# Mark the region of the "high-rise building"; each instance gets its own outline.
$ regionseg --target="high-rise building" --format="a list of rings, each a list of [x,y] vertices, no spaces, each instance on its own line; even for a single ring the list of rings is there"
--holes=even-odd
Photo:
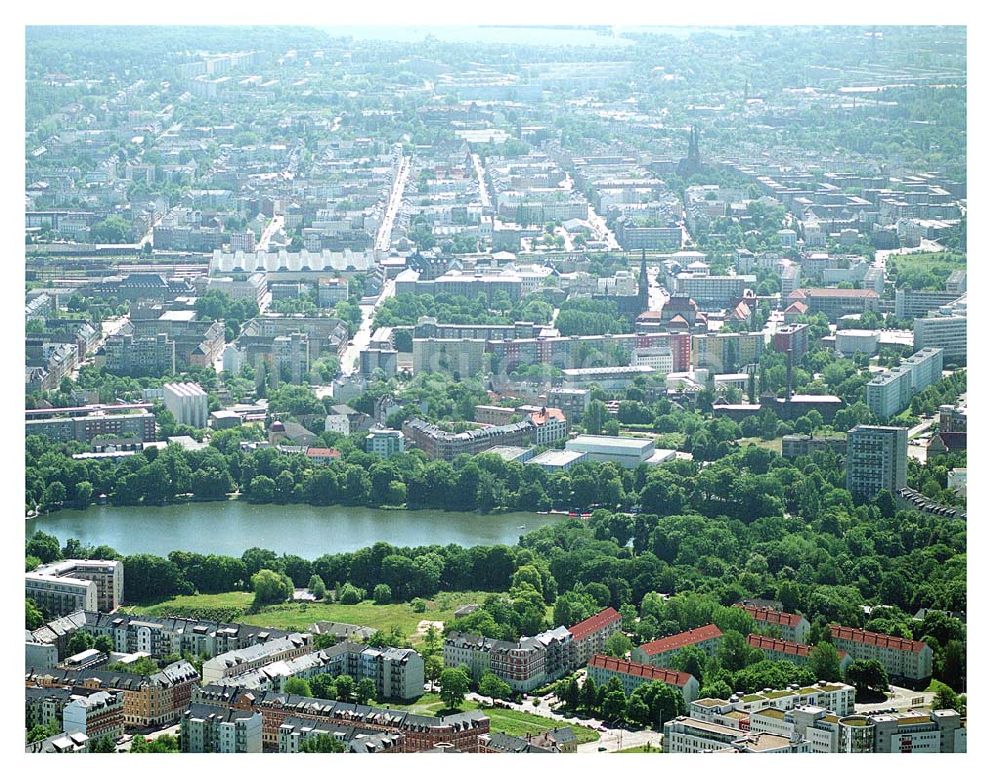
[[[198,384],[190,382],[184,383],[168,383],[163,385],[164,399],[166,407],[171,413],[178,424],[186,425],[199,429],[207,428],[208,421],[208,395]]]
[[[907,428],[860,425],[848,432],[847,471],[847,489],[856,497],[870,499],[883,489],[893,493],[907,485]]]

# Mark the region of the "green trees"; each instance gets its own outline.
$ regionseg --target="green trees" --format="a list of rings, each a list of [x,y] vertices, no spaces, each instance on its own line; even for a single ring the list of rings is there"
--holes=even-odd
[[[603,650],[607,655],[618,658],[623,658],[633,647],[632,641],[622,631],[617,631],[606,640]]]
[[[360,680],[357,685],[355,691],[356,702],[360,704],[366,704],[375,699],[377,692],[375,683],[372,679],[365,677]]]
[[[809,666],[817,679],[833,682],[841,681],[840,657],[838,651],[834,645],[828,642],[821,642],[812,649],[809,659]]]
[[[42,626],[45,622],[44,615],[35,602],[29,598],[25,598],[25,628],[28,630],[34,630]]]
[[[80,630],[75,632],[70,638],[67,647],[70,654],[76,654],[94,647],[94,640],[93,636],[85,631]]]
[[[349,701],[354,697],[355,685],[353,678],[345,674],[340,674],[333,681],[334,692],[337,700],[345,701]]]
[[[610,416],[604,403],[598,400],[593,400],[587,405],[582,419],[582,423],[587,433],[592,434],[600,434],[609,420]]]
[[[845,672],[845,681],[857,688],[859,697],[870,697],[878,693],[883,693],[889,690],[888,677],[884,667],[879,660],[858,660],[848,666]]]
[[[342,753],[346,749],[343,743],[331,735],[324,733],[317,733],[303,740],[300,745],[300,752],[305,753]]]
[[[374,588],[373,593],[374,602],[378,604],[389,604],[392,600],[392,591],[388,584],[380,583]]]
[[[321,577],[313,573],[309,580],[308,587],[309,592],[316,597],[321,599],[324,598],[327,592],[326,586]]]
[[[258,607],[265,605],[279,603],[289,600],[292,596],[295,587],[287,575],[268,569],[262,569],[251,577],[251,584],[254,594],[254,605]]]
[[[114,753],[116,750],[116,745],[114,739],[109,735],[104,735],[88,743],[88,751],[91,753]]]
[[[478,690],[481,695],[494,699],[500,698],[502,699],[509,698],[512,692],[511,686],[491,672],[483,672],[478,684]]]
[[[310,682],[304,679],[296,677],[291,677],[286,680],[283,686],[283,692],[290,695],[296,695],[306,697],[313,697],[314,693],[311,687]]]
[[[458,709],[464,700],[464,696],[469,692],[470,679],[462,668],[448,667],[442,671],[440,678],[440,695],[442,700],[449,709]]]

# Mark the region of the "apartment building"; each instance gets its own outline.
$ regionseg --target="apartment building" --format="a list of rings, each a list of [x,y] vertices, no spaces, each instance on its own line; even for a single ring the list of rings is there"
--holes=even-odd
[[[365,442],[366,451],[383,459],[388,458],[405,450],[405,437],[402,431],[386,429],[373,429],[366,437]]]
[[[413,373],[430,372],[438,372],[462,378],[473,376],[483,371],[486,342],[481,340],[463,339],[432,338],[426,339],[414,338],[412,343],[413,355]]]
[[[926,643],[854,628],[831,624],[832,643],[838,648],[850,654],[855,661],[872,659],[880,661],[891,678],[898,678],[920,682],[930,679],[933,672],[933,651]]]
[[[622,620],[621,614],[612,607],[608,607],[594,615],[568,628],[573,638],[573,648],[572,663],[573,667],[579,667],[588,663],[593,656],[603,653],[605,644],[609,637],[621,628]]]
[[[143,442],[157,440],[155,417],[146,404],[124,404],[120,406],[101,406],[73,408],[28,410],[25,415],[25,435],[39,435],[56,442],[77,441],[90,444],[97,436],[114,436],[120,438],[136,437]]]
[[[783,640],[800,643],[804,643],[809,634],[810,624],[808,620],[801,615],[783,612],[754,605],[742,604],[737,604],[738,607],[748,612],[758,626],[763,628],[774,627],[780,631],[780,636]]]
[[[800,323],[782,325],[777,328],[771,340],[772,345],[777,352],[784,353],[791,353],[793,362],[797,363],[808,350],[808,325]]]
[[[125,672],[89,669],[42,669],[26,674],[26,683],[46,688],[67,688],[122,693],[125,726],[138,728],[161,727],[175,723],[190,703],[193,689],[200,679],[200,675],[189,662],[181,660],[170,664],[150,677]]]
[[[760,649],[767,659],[775,661],[787,661],[799,665],[808,665],[814,646],[782,639],[752,634],[747,637],[748,644],[755,649]],[[845,672],[847,667],[854,659],[846,652],[838,650],[840,658],[840,665],[841,677]]]
[[[396,700],[414,700],[424,693],[424,660],[415,650],[388,647],[380,649],[361,644],[345,641],[321,651],[329,658],[329,663],[323,670],[333,676],[349,675],[357,682],[364,678],[372,679],[380,697]]]
[[[917,290],[905,287],[895,289],[894,315],[901,320],[914,319],[924,317],[930,312],[954,301],[963,294],[949,291]]]
[[[262,734],[263,717],[257,712],[198,703],[193,705],[183,713],[180,723],[180,747],[182,753],[263,753]]]
[[[403,743],[400,751],[410,753],[426,751],[438,744],[450,744],[458,752],[477,752],[480,737],[490,732],[490,720],[482,712],[474,710],[441,717],[414,714],[381,706],[371,706],[271,692],[247,693],[238,688],[213,686],[195,690],[194,701],[218,707],[233,707],[245,712],[258,712],[263,719],[263,747],[268,751],[279,750],[280,730],[286,721],[306,720],[313,723],[363,729],[375,733],[401,735]]]
[[[62,719],[64,732],[81,732],[92,740],[108,735],[116,741],[124,734],[124,694],[116,692],[102,691],[91,692],[77,688],[73,691],[63,710]]]
[[[866,386],[866,403],[877,418],[884,420],[888,420],[908,407],[914,395],[941,380],[943,367],[944,353],[942,349],[929,347],[921,349],[902,361],[899,366],[875,375]]]
[[[668,668],[672,655],[682,648],[688,646],[701,649],[711,656],[715,655],[722,637],[722,631],[713,623],[646,643],[632,650],[631,656],[633,661],[646,665],[652,665],[659,668]]]
[[[599,689],[613,677],[617,677],[622,683],[626,696],[630,695],[638,687],[646,683],[659,681],[679,689],[688,705],[697,698],[699,690],[699,681],[693,676],[685,672],[636,663],[631,661],[598,654],[592,656],[587,665],[587,674]]]
[[[208,395],[198,384],[191,382],[184,383],[168,383],[163,385],[164,402],[166,407],[171,413],[178,424],[187,425],[200,430],[208,427]]]
[[[718,333],[696,334],[691,336],[691,367],[707,369],[710,374],[739,372],[744,366],[759,362],[765,346],[765,337],[763,332],[755,333]]]
[[[521,692],[528,692],[565,674],[573,665],[573,635],[564,627],[560,626],[531,637],[523,637],[517,642],[512,642],[486,638],[480,635],[451,632],[444,640],[444,667],[468,666],[475,680],[488,670],[506,682],[514,689]]]
[[[50,615],[61,616],[80,610],[96,611],[100,609],[113,611],[123,602],[124,582],[123,563],[119,561],[69,559],[41,565],[33,571],[25,574],[25,593]]]
[[[612,391],[626,389],[638,378],[643,376],[650,377],[655,373],[655,369],[648,365],[636,365],[632,366],[619,366],[584,368],[567,368],[562,371],[563,379],[563,386],[567,388],[589,388],[593,383],[603,389]]]
[[[280,381],[295,384],[300,384],[308,380],[310,365],[310,337],[304,333],[297,332],[287,335],[273,337],[271,344],[270,360],[273,373],[273,381]]]
[[[726,307],[743,296],[744,291],[754,287],[757,279],[755,275],[730,276],[714,276],[683,272],[676,276],[671,292],[680,296],[692,299],[701,307]]]
[[[477,454],[495,446],[521,446],[527,443],[534,431],[532,423],[526,420],[506,425],[483,427],[461,433],[447,433],[431,423],[417,419],[405,421],[402,431],[407,441],[433,459],[443,459],[449,461],[461,454]]]
[[[395,753],[402,752],[404,739],[402,735],[397,733],[382,733],[368,729],[350,726],[346,727],[298,717],[288,717],[278,729],[278,753],[299,753],[308,741],[322,734],[337,740],[345,745],[345,751],[349,753]]]
[[[109,373],[127,376],[158,376],[175,374],[178,361],[176,341],[167,332],[143,337],[131,334],[122,334],[109,337],[104,343],[105,361],[104,366]]]
[[[792,458],[802,456],[808,456],[814,452],[822,450],[829,450],[839,455],[847,455],[847,435],[818,436],[802,434],[791,434],[782,437],[781,444],[781,456],[785,458]]]
[[[907,428],[902,428],[859,425],[849,431],[846,467],[846,486],[852,495],[870,499],[883,489],[893,493],[906,486],[907,474]]]
[[[529,415],[528,420],[533,427],[533,443],[537,445],[550,445],[563,440],[568,436],[569,428],[564,414],[559,408],[543,408]]]
[[[861,313],[868,311],[878,311],[880,298],[878,293],[873,289],[806,288],[801,288],[791,293],[788,297],[789,305],[800,301],[807,306],[810,314],[822,311],[831,319],[835,319],[846,314]]]
[[[942,348],[946,364],[964,365],[967,359],[967,315],[966,296],[963,297],[923,318],[913,319],[914,347],[920,349],[931,347]]]
[[[305,654],[309,651],[312,640],[311,634],[293,633],[282,637],[221,654],[205,661],[202,667],[203,684],[210,684],[226,677],[234,677],[251,670],[265,666],[276,661],[291,659]]]
[[[95,637],[105,635],[111,638],[116,652],[126,653],[145,652],[158,659],[177,654],[207,655],[213,657],[292,635],[288,632],[269,628],[265,629],[241,623],[225,623],[208,620],[203,621],[176,617],[157,617],[102,613],[95,610],[80,612],[79,627]]]
[[[560,388],[554,387],[547,392],[546,401],[549,405],[561,409],[570,425],[575,421],[581,419],[590,401],[590,390],[586,389],[565,387]]]

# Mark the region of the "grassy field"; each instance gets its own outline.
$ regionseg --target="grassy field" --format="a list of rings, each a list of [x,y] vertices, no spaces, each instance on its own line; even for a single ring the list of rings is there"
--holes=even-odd
[[[640,746],[632,747],[616,751],[614,754],[634,753],[655,754],[663,753],[661,747],[651,747],[647,745],[645,746]]]
[[[478,708],[490,717],[492,731],[523,737],[529,732],[536,733],[567,725],[574,731],[580,744],[597,740],[600,734],[594,729],[521,711],[483,706],[471,701],[465,701],[461,707],[463,711]],[[406,705],[393,704],[393,708],[403,709],[418,714],[437,716],[443,711],[447,711],[438,693],[426,693],[414,702]]]
[[[755,445],[761,448],[768,449],[780,454],[781,450],[781,439],[777,438],[772,440],[764,440],[758,437],[742,438],[737,441],[738,445],[747,447],[751,445]]]
[[[427,601],[427,610],[421,613],[415,612],[409,603],[379,605],[370,600],[354,605],[315,603],[291,603],[268,607],[261,612],[237,617],[236,621],[259,626],[303,631],[317,621],[345,622],[387,631],[396,625],[414,641],[418,640],[417,627],[421,620],[446,622],[454,618],[454,610],[464,604],[481,603],[488,593],[472,591],[441,593]],[[173,597],[162,602],[127,607],[131,613],[161,616],[188,612],[192,609],[249,608],[253,599],[252,593],[240,592]]]

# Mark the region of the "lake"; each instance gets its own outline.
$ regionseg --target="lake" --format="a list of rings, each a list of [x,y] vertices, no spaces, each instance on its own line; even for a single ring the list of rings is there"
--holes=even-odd
[[[383,541],[395,546],[445,545],[453,543],[466,547],[495,544],[515,545],[521,535],[563,518],[557,515],[539,515],[532,513],[483,514],[437,511],[380,510],[362,507],[318,507],[306,505],[255,505],[240,501],[189,503],[159,507],[94,506],[82,511],[65,510],[25,522],[27,536],[39,530],[57,537],[62,545],[71,537],[89,545],[107,544],[123,554],[150,553],[163,556],[174,550],[239,556],[249,547],[259,547],[312,559],[324,554],[352,551]]]

